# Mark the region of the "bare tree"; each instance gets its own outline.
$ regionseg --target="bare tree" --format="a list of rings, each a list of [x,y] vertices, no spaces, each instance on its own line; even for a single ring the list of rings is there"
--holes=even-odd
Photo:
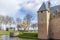
[[[35,31],[36,26],[37,28],[37,23],[33,23],[31,26]]]
[[[29,31],[30,24],[33,18],[33,16],[29,14],[27,14],[24,19],[24,22],[29,26],[28,29]]]
[[[19,18],[16,19],[17,24],[21,23],[21,19]]]
[[[4,16],[0,15],[0,25],[3,24],[10,24],[10,25],[16,22],[14,20],[13,17],[8,16]],[[1,25],[0,29],[2,27]]]
[[[19,18],[16,19],[18,31],[20,30],[18,29],[22,26],[20,26],[21,22],[21,19]]]

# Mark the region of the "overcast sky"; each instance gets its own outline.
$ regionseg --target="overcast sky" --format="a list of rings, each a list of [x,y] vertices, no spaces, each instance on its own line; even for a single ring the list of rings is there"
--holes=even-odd
[[[48,0],[1,0],[0,1],[0,15],[2,15],[7,16],[5,15],[11,16],[17,18],[15,17],[20,17],[22,20],[24,16],[29,13],[30,14],[34,16],[34,18],[33,22],[37,22],[37,12],[40,7],[44,1],[45,2],[50,1]],[[60,4],[60,0],[50,0],[51,3],[51,6],[59,5]]]

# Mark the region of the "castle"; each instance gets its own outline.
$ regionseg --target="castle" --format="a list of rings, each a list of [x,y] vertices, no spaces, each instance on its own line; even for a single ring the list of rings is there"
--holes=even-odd
[[[42,5],[37,12],[38,16],[38,39],[60,39],[60,6],[59,5],[52,7],[51,6],[50,1],[48,1],[48,6],[47,8],[45,4],[44,1]]]

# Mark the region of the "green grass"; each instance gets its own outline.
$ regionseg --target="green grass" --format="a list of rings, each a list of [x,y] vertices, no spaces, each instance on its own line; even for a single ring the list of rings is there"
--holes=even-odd
[[[18,36],[18,37],[23,38],[35,39],[39,38],[38,37],[38,33],[34,33],[28,32],[23,32],[24,33],[20,33]]]
[[[3,40],[1,37],[0,40]]]
[[[14,32],[16,31],[0,31],[0,35],[9,35],[11,33],[9,32]]]
[[[7,35],[11,32],[8,31],[0,31],[0,35]]]

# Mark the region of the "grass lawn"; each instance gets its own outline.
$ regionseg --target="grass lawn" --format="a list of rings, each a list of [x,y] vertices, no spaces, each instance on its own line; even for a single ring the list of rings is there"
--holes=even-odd
[[[8,31],[0,31],[0,35],[7,35],[11,32]]]
[[[14,31],[10,30],[12,31],[0,31],[0,35],[7,35],[11,33],[9,32],[16,32]]]
[[[24,38],[33,39],[37,39],[38,37],[38,33],[32,32],[33,33],[29,32],[25,32],[21,33],[17,36],[20,38]]]
[[[3,40],[1,37],[0,40]]]

